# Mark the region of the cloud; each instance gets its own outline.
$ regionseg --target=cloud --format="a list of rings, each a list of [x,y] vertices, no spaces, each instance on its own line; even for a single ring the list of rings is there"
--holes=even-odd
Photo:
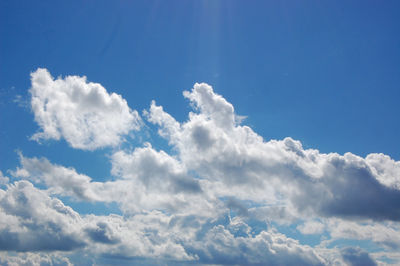
[[[127,260],[132,260],[138,258],[146,258],[183,261],[190,261],[195,258],[188,254],[183,247],[178,235],[174,231],[169,228],[170,217],[158,211],[151,211],[129,217],[122,217],[117,215],[101,216],[89,215],[86,219],[87,226],[84,230],[89,235],[92,242],[91,252],[102,257],[106,257],[123,258]]]
[[[187,216],[169,215],[156,211],[152,211],[126,218],[119,216],[100,217],[91,215],[88,219],[93,224],[98,224],[100,220],[104,227],[107,227],[106,239],[102,235],[94,240],[101,245],[93,248],[97,254],[109,257],[130,259],[141,258],[162,259],[166,261],[179,261],[206,264],[274,265],[285,265],[296,263],[296,265],[322,265],[327,262],[312,248],[301,244],[297,241],[289,238],[273,230],[265,231],[253,235],[246,229],[250,227],[243,222],[231,220],[220,217],[216,220],[208,219],[199,219],[195,216]],[[110,235],[115,241],[110,245]]]
[[[103,222],[98,222],[95,227],[89,227],[85,229],[85,231],[92,241],[97,242],[108,244],[113,244],[119,242],[119,239],[113,236],[113,232],[110,228],[107,223]]]
[[[9,178],[3,175],[2,171],[0,171],[0,186],[3,185],[5,185],[9,183]]]
[[[233,106],[214,91],[208,84],[196,84],[192,90],[184,92],[184,96],[190,100],[197,113],[190,113],[188,121],[180,123],[153,102],[147,115],[148,121],[160,126],[159,132],[178,152],[178,157],[189,170],[194,171],[213,185],[216,194],[221,197],[233,196],[243,200],[250,200],[262,204],[271,203],[287,205],[300,216],[309,216],[340,217],[351,219],[400,220],[400,207],[395,202],[400,202],[400,191],[397,186],[398,163],[381,155],[368,155],[367,160],[350,153],[340,155],[335,153],[323,154],[313,149],[304,149],[299,141],[288,138],[280,141],[274,140],[266,142],[249,127],[237,124]],[[376,163],[378,158],[385,160],[385,164]]]
[[[242,237],[236,237],[227,229],[221,225],[217,225],[210,229],[206,234],[202,240],[195,243],[187,249],[198,254],[201,262],[206,263],[234,265],[232,264],[247,265],[322,265],[326,263],[324,259],[317,255],[313,249],[307,246],[300,245],[298,241],[288,238],[284,235],[273,231],[263,231],[254,236]]]
[[[214,202],[208,202],[209,198],[203,192],[199,181],[190,177],[185,168],[175,159],[162,151],[158,152],[149,146],[141,148],[137,148],[131,153],[120,151],[113,154],[111,158],[112,162],[112,172],[117,179],[113,181],[97,182],[87,175],[77,173],[75,169],[53,164],[45,158],[28,158],[20,154],[21,167],[11,172],[14,177],[27,179],[36,183],[46,185],[48,193],[54,195],[67,196],[79,201],[100,202],[117,202],[123,211],[129,213],[135,213],[144,210],[150,210],[159,209],[177,212],[185,211],[189,212],[206,213],[216,207]]]
[[[381,183],[385,185],[390,188],[400,189],[400,161],[395,161],[388,156],[381,153],[378,154],[374,154],[369,154],[365,159],[372,171],[379,181]]]
[[[353,221],[346,221],[338,219],[329,219],[326,223],[326,227],[331,237],[331,240],[342,239],[365,240],[370,240],[379,245],[383,247],[391,250],[395,250],[400,248],[400,224],[391,222],[381,223],[369,222],[365,222],[361,224]]]
[[[59,199],[51,198],[41,191],[37,189],[28,181],[19,181],[12,184],[8,185],[7,190],[0,190],[0,229],[0,250],[23,251],[41,251],[62,250],[67,251],[85,246],[85,242],[81,237],[79,232],[81,219],[78,213],[63,204]]]
[[[120,95],[113,93],[109,94],[104,87],[97,83],[87,82],[86,77],[70,76],[54,79],[46,69],[39,68],[35,72],[31,73],[31,79],[32,85],[30,90],[31,98],[31,105],[35,118],[42,131],[35,133],[31,138],[37,141],[44,139],[53,139],[58,140],[63,137],[73,148],[92,150],[108,146],[117,146],[123,139],[121,138],[132,130],[138,130],[140,127],[140,118],[137,111],[132,111],[128,106],[126,101]]]
[[[316,221],[308,221],[303,224],[296,227],[302,234],[319,234],[323,233],[325,227],[323,223]]]
[[[133,149],[115,149],[108,157],[111,163],[110,180],[101,182],[70,167],[55,164],[43,157],[28,158],[19,153],[20,166],[9,172],[15,181],[11,182],[0,173],[0,209],[0,249],[12,252],[24,252],[24,261],[33,252],[64,252],[71,261],[80,254],[88,254],[97,264],[107,264],[113,260],[123,261],[127,264],[145,263],[156,264],[161,262],[174,263],[263,265],[326,265],[368,263],[376,266],[377,255],[356,248],[331,246],[341,240],[371,241],[386,251],[394,252],[399,248],[400,216],[399,163],[382,154],[371,154],[364,158],[348,153],[341,155],[334,153],[325,154],[313,149],[304,149],[300,141],[289,138],[266,141],[249,127],[241,124],[232,104],[212,90],[212,86],[202,83],[183,93],[193,108],[185,122],[179,122],[153,101],[144,115],[149,122],[158,126],[158,133],[168,140],[172,152],[159,150],[146,143]],[[73,148],[88,149],[117,145],[130,130],[138,129],[141,120],[119,95],[109,94],[99,84],[87,83],[85,79],[77,76],[54,80],[46,70],[40,69],[32,74],[32,103],[39,100],[36,119],[43,131],[34,135],[36,139],[65,138]],[[122,214],[97,215],[93,214],[82,215],[67,206],[58,198],[82,202],[116,203]],[[304,244],[305,235],[320,235],[322,242],[314,247]],[[280,232],[286,225],[291,233],[304,235],[297,240]],[[113,126],[130,120],[126,127]],[[100,131],[112,138],[100,138]],[[74,132],[83,127],[82,134]],[[126,113],[120,117],[118,112]]]
[[[35,188],[30,182],[23,180],[10,185],[4,190],[0,190],[0,250],[7,251],[29,252],[36,251],[71,251],[84,248],[92,254],[117,254],[128,258],[141,257],[155,257],[185,260],[191,260],[191,256],[187,255],[181,245],[174,240],[172,235],[168,234],[168,225],[169,217],[159,212],[149,212],[126,219],[118,215],[100,216],[91,215],[83,217],[65,205],[58,199],[47,196],[45,191]],[[16,261],[16,259],[9,257],[10,261]],[[20,260],[21,263],[27,259]]]
[[[348,248],[343,249],[341,253],[342,253],[343,260],[352,266],[374,266],[378,264],[370,257],[368,253],[364,251],[359,248],[348,247]]]
[[[208,216],[210,212],[213,213],[220,213],[216,209],[219,205],[216,199],[211,195],[204,193],[201,180],[198,180],[188,173],[186,168],[175,158],[162,151],[156,151],[150,146],[146,146],[141,148],[136,148],[132,153],[121,151],[114,153],[112,157],[112,173],[130,186],[134,194],[129,193],[125,193],[120,202],[123,210],[130,213],[139,211],[143,209],[148,210],[162,210],[175,213],[195,213]]]
[[[169,193],[178,193],[182,192],[189,193],[201,193],[201,189],[198,180],[189,177],[186,170],[183,165],[163,151],[157,152],[149,146],[142,148],[137,148],[132,154],[128,154],[122,151],[113,154],[112,161],[113,167],[112,172],[117,175],[121,176],[126,179],[139,179],[142,184],[148,189],[163,191],[169,191]]]
[[[4,211],[4,215],[13,220],[5,223],[14,225],[13,229],[2,230],[5,241],[15,239],[14,244],[8,244],[6,250],[28,251],[39,250],[70,250],[83,247],[95,257],[115,257],[131,260],[138,258],[147,258],[180,261],[196,261],[204,263],[231,263],[236,260],[244,264],[277,264],[295,262],[306,265],[321,265],[325,261],[311,248],[300,244],[296,241],[274,231],[264,231],[254,234],[246,223],[237,218],[226,219],[228,208],[222,208],[218,211],[218,204],[213,205],[213,211],[201,211],[200,205],[208,205],[214,203],[212,199],[192,198],[202,196],[204,192],[190,189],[176,191],[174,181],[185,173],[183,166],[164,153],[154,151],[149,147],[134,150],[132,154],[115,154],[112,160],[120,162],[118,167],[113,170],[132,186],[119,186],[117,191],[106,189],[100,194],[106,198],[112,195],[117,199],[123,188],[129,188],[121,198],[127,198],[126,202],[121,200],[122,204],[137,204],[143,210],[132,215],[121,216],[117,215],[102,216],[90,215],[82,217],[56,199],[45,195],[65,188],[65,195],[74,190],[68,184],[64,184],[64,177],[68,177],[73,184],[77,179],[88,189],[99,182],[92,182],[89,177],[83,178],[74,169],[53,165],[47,159],[28,158],[21,156],[22,167],[13,172],[14,175],[34,180],[44,180],[49,190],[39,190],[27,181],[18,181],[1,193],[0,206]],[[131,197],[141,190],[128,190],[139,184],[147,188],[143,192],[144,202],[138,200],[134,203]],[[173,202],[179,199],[190,206],[170,209],[164,206],[165,202]],[[240,204],[232,199],[227,204],[229,208],[237,209],[247,215],[246,211],[239,208]],[[154,210],[146,211],[157,206],[169,209],[169,214]],[[22,227],[29,223],[35,231],[23,232]],[[54,201],[63,212],[54,213]],[[162,177],[167,178],[165,187],[156,185],[163,182]],[[41,241],[40,244],[28,239],[28,236]],[[143,176],[157,179],[142,181]],[[81,198],[82,193],[70,194]],[[7,232],[18,232],[11,235]],[[164,199],[157,203],[158,198]],[[56,180],[50,180],[53,175]],[[57,232],[57,237],[52,236]],[[53,227],[57,229],[55,233]]]
[[[49,193],[64,196],[70,196],[75,198],[75,199],[87,201],[101,201],[101,196],[95,191],[95,187],[98,182],[93,183],[91,178],[85,175],[76,173],[75,169],[52,164],[45,158],[30,158],[24,157],[21,152],[19,155],[20,159],[21,167],[18,167],[16,171],[11,172],[13,176],[23,178],[29,179],[37,183],[44,183],[49,189]]]
[[[53,254],[43,253],[35,253],[27,252],[22,254],[18,252],[18,255],[13,255],[5,253],[0,253],[0,262],[2,265],[13,266],[29,266],[33,265],[36,266],[43,265],[66,266],[71,266],[73,265],[68,258],[58,254],[52,253]]]

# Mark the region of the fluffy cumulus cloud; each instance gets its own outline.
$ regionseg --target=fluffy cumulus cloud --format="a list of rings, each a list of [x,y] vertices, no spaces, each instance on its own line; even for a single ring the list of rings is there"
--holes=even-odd
[[[68,258],[62,256],[56,253],[49,254],[47,253],[37,253],[27,252],[13,255],[2,252],[0,252],[0,264],[8,266],[40,266],[44,265],[65,266],[71,266],[73,265]]]
[[[190,246],[189,250],[193,250],[200,255],[202,262],[216,264],[214,263],[222,264],[261,265],[323,265],[325,261],[320,257],[316,253],[311,247],[299,245],[298,241],[288,238],[284,235],[276,232],[268,231],[263,231],[257,235],[245,237],[235,237],[233,233],[221,225],[218,225],[209,230],[204,237],[203,241],[195,243],[194,247]]]
[[[160,127],[159,132],[178,152],[179,158],[187,168],[199,174],[203,179],[205,190],[220,198],[228,197],[237,199],[242,202],[251,202],[247,206],[259,206],[245,209],[246,204],[235,204],[231,206],[240,206],[238,213],[244,213],[258,219],[265,218],[284,223],[298,219],[306,221],[297,227],[302,234],[320,234],[336,219],[344,220],[343,224],[351,222],[363,228],[357,221],[364,221],[364,234],[351,237],[342,235],[341,238],[371,240],[383,245],[387,244],[396,247],[398,240],[395,236],[384,231],[398,232],[397,223],[400,218],[400,191],[398,185],[398,162],[383,154],[371,154],[364,158],[348,153],[341,155],[335,153],[323,154],[313,149],[304,150],[299,141],[291,139],[265,141],[250,128],[239,124],[233,106],[221,96],[214,93],[213,89],[208,84],[196,84],[192,90],[184,92],[184,96],[189,99],[195,111],[189,114],[189,118],[185,123],[180,123],[153,102],[147,115],[148,120]],[[339,238],[333,229],[331,237]],[[311,221],[312,216],[316,219],[322,218],[322,221]],[[384,235],[379,239],[379,233]]]
[[[29,181],[19,181],[9,185],[6,190],[0,190],[0,249],[14,251],[47,251],[58,250],[67,251],[77,249],[85,246],[85,241],[81,236],[79,228],[81,223],[81,219],[78,213],[62,203],[59,199],[50,197],[44,192],[36,188]]]
[[[70,165],[59,165],[44,157],[27,157],[20,153],[18,167],[7,172],[7,178],[0,171],[0,262],[4,264],[38,264],[42,263],[67,265],[75,263],[91,265],[128,264],[184,264],[295,265],[374,265],[388,263],[400,263],[398,253],[400,245],[400,190],[399,183],[400,163],[383,154],[371,154],[364,158],[348,153],[341,155],[334,153],[325,154],[313,149],[304,149],[299,141],[289,138],[266,141],[249,127],[241,124],[241,120],[230,103],[206,84],[195,84],[192,90],[183,92],[193,108],[185,122],[179,122],[154,101],[144,113],[145,120],[141,121],[137,113],[131,110],[121,96],[107,93],[101,85],[87,82],[84,78],[74,76],[54,80],[46,70],[40,69],[32,74],[32,106],[35,118],[42,130],[34,135],[34,139],[66,139],[73,148],[92,149],[107,146],[116,146],[130,130],[138,129],[140,123],[154,124],[158,129],[158,134],[169,142],[170,150],[162,151],[146,142],[133,149],[115,149],[107,155],[111,163],[110,180],[101,181],[78,171]],[[109,214],[79,213],[79,204],[100,204]],[[109,204],[116,204],[118,214],[107,209]],[[69,202],[77,206],[75,210],[68,206]],[[362,249],[353,244],[362,243]]]
[[[79,200],[88,201],[93,201],[101,199],[97,193],[93,191],[93,187],[97,183],[93,183],[91,178],[85,175],[76,173],[75,169],[51,164],[46,158],[26,158],[20,152],[20,161],[21,167],[18,167],[17,170],[12,172],[12,175],[16,177],[29,179],[37,184],[44,183],[48,188],[48,192],[51,194],[57,194],[63,196],[68,196],[73,197]]]
[[[290,138],[279,141],[273,140],[266,142],[249,127],[238,125],[236,121],[233,106],[220,96],[214,93],[212,88],[206,84],[196,84],[191,92],[184,92],[184,96],[189,99],[198,113],[189,113],[189,120],[184,123],[177,122],[159,106],[152,102],[148,116],[149,121],[160,126],[160,134],[167,139],[178,151],[183,164],[200,174],[204,178],[212,182],[220,183],[225,187],[229,186],[229,191],[222,189],[215,192],[222,196],[226,196],[232,193],[242,199],[256,201],[260,203],[272,202],[283,203],[295,210],[300,215],[317,215],[327,217],[342,217],[350,219],[400,220],[400,206],[396,203],[400,201],[400,191],[398,187],[398,163],[383,155],[375,154],[370,155],[365,159],[350,153],[340,155],[335,153],[322,154],[317,150],[303,149],[301,143]]]
[[[130,109],[126,101],[120,95],[113,93],[109,94],[104,87],[97,83],[87,82],[86,77],[70,76],[54,79],[46,69],[38,69],[31,74],[31,78],[32,86],[30,90],[31,96],[31,106],[36,120],[42,131],[35,133],[31,138],[35,140],[48,139],[53,139],[57,140],[63,138],[74,148],[91,150],[107,146],[114,146],[118,144],[122,141],[122,136],[127,134],[132,130],[137,130],[140,126],[140,118],[137,112]]]

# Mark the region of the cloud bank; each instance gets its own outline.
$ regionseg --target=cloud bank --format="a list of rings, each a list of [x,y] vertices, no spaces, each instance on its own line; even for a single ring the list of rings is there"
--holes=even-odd
[[[54,80],[46,69],[39,69],[32,74],[31,102],[35,120],[42,131],[33,136],[34,140],[59,139],[64,138],[72,148],[91,150],[108,146],[115,147],[108,156],[112,166],[109,172],[113,179],[102,181],[79,172],[72,166],[58,165],[43,157],[27,157],[19,153],[19,167],[9,171],[12,181],[0,172],[0,237],[1,261],[26,260],[33,258],[68,264],[87,253],[91,257],[79,260],[80,264],[130,264],[182,264],[297,265],[374,265],[400,261],[395,255],[400,246],[400,186],[400,163],[383,154],[370,154],[365,158],[349,153],[342,155],[334,153],[324,154],[315,149],[304,149],[300,141],[289,138],[266,141],[249,127],[241,124],[241,117],[236,114],[233,105],[204,83],[196,83],[192,89],[183,93],[193,108],[185,122],[179,122],[154,101],[143,113],[143,122],[136,111],[132,111],[121,96],[108,93],[100,84],[88,83],[85,78],[74,76]],[[168,141],[171,150],[160,150],[147,142],[133,149],[119,149],[118,145],[131,130],[138,130],[145,122],[156,126],[160,136]],[[93,213],[84,214],[67,206],[69,201],[88,204],[116,204],[120,212],[100,215]],[[355,241],[370,247],[362,249],[347,241]],[[315,243],[308,242],[309,238],[318,239]]]

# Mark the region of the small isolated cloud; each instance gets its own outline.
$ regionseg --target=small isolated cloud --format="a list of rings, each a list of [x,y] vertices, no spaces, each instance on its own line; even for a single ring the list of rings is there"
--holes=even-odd
[[[36,121],[40,127],[41,131],[34,134],[31,138],[37,141],[49,139],[53,139],[58,140],[63,138],[74,148],[91,150],[108,146],[117,146],[122,140],[122,136],[127,134],[132,130],[136,130],[140,128],[140,118],[137,112],[130,109],[126,101],[120,95],[113,93],[109,94],[104,87],[97,83],[87,82],[86,77],[70,76],[54,79],[47,70],[39,68],[35,72],[31,73],[31,78],[32,86],[30,90],[31,98],[31,105]]]

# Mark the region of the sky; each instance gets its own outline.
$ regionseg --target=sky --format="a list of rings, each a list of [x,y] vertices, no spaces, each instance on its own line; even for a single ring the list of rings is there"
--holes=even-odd
[[[400,264],[400,126],[398,122],[400,91],[400,22],[398,1],[222,1],[217,0],[177,1],[15,1],[1,0],[0,5],[0,265],[233,265],[375,265]]]

